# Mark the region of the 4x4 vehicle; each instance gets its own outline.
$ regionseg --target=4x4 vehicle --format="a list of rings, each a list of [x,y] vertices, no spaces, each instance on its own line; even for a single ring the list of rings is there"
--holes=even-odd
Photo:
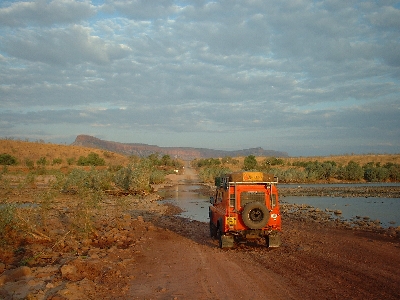
[[[237,172],[224,176],[215,178],[216,191],[215,196],[210,198],[209,216],[210,220],[210,233],[211,237],[218,238],[220,248],[228,248],[233,247],[235,243],[244,242],[250,239],[256,239],[265,238],[268,247],[279,247],[281,243],[280,239],[281,221],[279,206],[278,191],[277,187],[278,179],[272,175],[261,172]]]

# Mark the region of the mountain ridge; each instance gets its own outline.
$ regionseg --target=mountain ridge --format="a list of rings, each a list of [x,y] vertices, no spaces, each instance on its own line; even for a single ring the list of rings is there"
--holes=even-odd
[[[78,135],[72,145],[77,146],[81,146],[105,150],[126,155],[136,155],[140,157],[145,157],[157,153],[163,155],[168,155],[186,160],[191,160],[197,158],[226,157],[249,156],[247,155],[261,156],[288,157],[288,153],[280,151],[270,150],[265,150],[261,147],[238,150],[217,150],[204,148],[184,147],[161,147],[156,145],[152,145],[140,143],[123,143],[103,140],[89,135]]]

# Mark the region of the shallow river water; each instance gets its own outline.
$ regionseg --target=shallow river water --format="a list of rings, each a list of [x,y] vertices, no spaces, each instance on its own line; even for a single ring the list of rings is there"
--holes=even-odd
[[[279,198],[282,203],[297,204],[306,204],[322,210],[339,210],[343,213],[340,216],[341,219],[348,220],[367,217],[373,220],[379,220],[383,227],[395,226],[394,227],[400,226],[400,198],[350,197],[347,198],[337,197],[288,196]],[[208,222],[208,217],[209,197],[204,195],[200,191],[201,185],[178,185],[165,188],[159,191],[160,196],[164,199],[160,202],[170,203],[181,208],[183,211],[180,216],[193,220],[204,222]],[[326,185],[328,187],[341,186],[339,185]],[[314,185],[301,185],[305,187],[310,187]],[[324,187],[324,185],[316,185],[314,186]],[[356,187],[361,185],[352,185]]]
[[[183,211],[179,216],[198,221],[203,222],[208,222],[208,208],[210,205],[209,200],[211,199],[207,196],[203,195],[200,191],[201,186],[197,185],[177,185],[170,187],[159,190],[159,195],[165,199],[159,202],[166,203],[170,203],[181,208]]]

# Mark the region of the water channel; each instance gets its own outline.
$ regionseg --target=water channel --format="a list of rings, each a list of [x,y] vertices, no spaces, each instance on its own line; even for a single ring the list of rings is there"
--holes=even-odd
[[[159,190],[159,194],[164,200],[159,202],[166,203],[170,203],[181,208],[183,211],[179,216],[192,220],[203,222],[208,222],[208,208],[210,204],[209,201],[210,200],[209,196],[204,195],[201,191],[202,186],[198,185],[181,184]]]
[[[400,226],[400,198],[356,197],[350,197],[344,198],[340,197],[294,196],[287,196],[280,199],[282,203],[297,204],[306,204],[322,210],[342,210],[341,219],[348,220],[367,217],[373,220],[379,220],[383,227],[395,226],[394,227]],[[209,196],[204,195],[201,191],[202,186],[195,184],[181,184],[165,188],[159,191],[160,196],[164,199],[160,202],[170,203],[181,208],[183,211],[179,216],[192,220],[203,222],[208,222]],[[392,184],[342,184],[316,185],[304,184],[299,186],[306,187],[338,187],[347,186],[351,187],[368,186],[400,186],[399,182]]]

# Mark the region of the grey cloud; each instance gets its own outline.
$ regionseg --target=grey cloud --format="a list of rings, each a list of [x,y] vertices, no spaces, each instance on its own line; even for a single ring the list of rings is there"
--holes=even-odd
[[[3,42],[0,49],[8,53],[8,55],[23,59],[30,61],[34,61],[57,65],[62,65],[70,63],[74,64],[86,62],[91,62],[99,64],[108,63],[113,60],[122,58],[127,56],[131,51],[128,47],[103,40],[99,37],[91,34],[90,28],[77,25],[64,28],[55,28],[38,31],[34,29],[23,29],[15,35],[9,35],[3,38]]]
[[[247,143],[260,143],[257,134],[275,133],[277,146],[295,144],[307,151],[306,142],[317,144],[319,151],[329,151],[335,144],[352,145],[355,149],[357,144],[389,143],[398,137],[400,112],[396,104],[400,94],[398,8],[396,1],[289,0],[273,1],[252,0],[192,1],[108,1],[99,7],[80,1],[47,1],[46,10],[56,11],[54,4],[85,5],[89,8],[70,25],[66,24],[71,10],[59,17],[60,23],[45,18],[41,24],[37,22],[38,12],[27,6],[37,6],[39,2],[13,4],[0,9],[5,17],[0,36],[0,116],[2,132],[24,126],[57,128],[56,124],[81,128],[91,128],[93,133],[117,135],[118,130],[127,130],[126,137],[130,137],[132,128],[137,132],[154,131],[154,136],[160,136],[160,132],[167,132],[177,138],[200,132],[195,141],[206,135],[213,141],[214,134],[231,134],[232,141],[225,142],[226,147],[243,143],[242,139],[232,140],[240,135]],[[15,28],[9,27],[11,17],[29,13],[24,22],[14,17]],[[93,11],[103,11],[92,19]]]
[[[115,10],[124,15],[130,18],[135,19],[142,20],[164,18],[170,15],[178,12],[178,8],[173,0],[157,0],[153,1],[141,0],[106,0],[106,4],[103,8],[103,10],[111,12],[111,11]]]
[[[387,29],[393,30],[398,32],[400,28],[400,9],[390,6],[382,6],[377,12],[373,12],[368,18],[372,24]]]
[[[46,0],[39,0],[31,2],[33,1],[16,2],[7,7],[0,8],[0,25],[13,26],[11,27],[21,26],[25,26],[29,24],[43,25],[47,26],[52,24],[69,23],[78,22],[94,15],[96,11],[95,7],[86,2],[55,0],[50,1]]]

